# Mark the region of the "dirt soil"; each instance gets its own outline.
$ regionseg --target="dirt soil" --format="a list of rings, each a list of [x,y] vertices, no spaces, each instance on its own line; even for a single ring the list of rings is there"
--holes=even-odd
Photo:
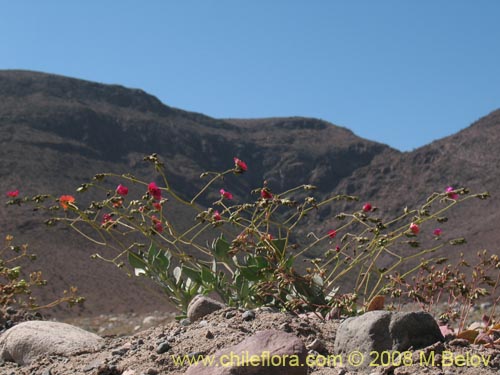
[[[173,321],[167,322],[156,315],[152,315],[161,324],[126,336],[107,335],[102,349],[97,353],[81,353],[68,358],[56,355],[43,357],[28,366],[20,367],[12,363],[0,363],[0,375],[63,375],[72,374],[95,375],[136,375],[183,374],[187,368],[187,364],[176,364],[173,357],[189,355],[194,357],[211,355],[220,349],[236,344],[259,330],[278,329],[293,333],[303,340],[306,345],[319,338],[324,347],[319,354],[326,356],[333,351],[335,336],[340,320],[325,321],[312,317],[300,317],[289,314],[275,312],[265,308],[256,310],[254,319],[247,321],[243,319],[244,311],[227,308],[213,313],[202,320],[186,325]],[[424,375],[449,375],[456,374],[491,375],[500,373],[500,348],[490,349],[475,345],[462,346],[454,340],[443,344],[439,343],[422,351],[428,353],[435,352],[435,366],[427,366],[419,359],[421,350],[413,353],[413,366],[394,366],[378,367],[358,372],[364,374]],[[474,355],[491,356],[489,366],[440,367],[440,353],[444,351],[450,351],[455,357],[459,355],[470,356]],[[346,375],[354,373],[337,364],[329,367],[318,366],[308,368],[309,373],[320,375],[332,374],[339,375]],[[140,321],[139,317],[129,317],[122,315],[110,321],[130,319]],[[94,322],[87,322],[82,325],[91,328]],[[159,348],[169,348],[166,352],[159,354]],[[128,325],[123,320],[122,325]]]

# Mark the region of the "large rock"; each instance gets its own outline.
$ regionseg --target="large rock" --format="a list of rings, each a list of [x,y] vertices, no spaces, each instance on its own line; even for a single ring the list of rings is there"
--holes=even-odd
[[[307,374],[308,369],[305,363],[307,354],[307,350],[303,342],[298,338],[295,335],[276,330],[268,330],[266,331],[260,331],[249,337],[238,344],[221,350],[214,354],[214,363],[210,366],[204,366],[200,363],[197,365],[193,365],[186,371],[186,375],[276,375],[303,375]]]
[[[3,333],[0,337],[0,358],[6,361],[10,361],[22,365],[28,364],[34,360],[37,356],[47,354],[68,356],[80,352],[96,351],[101,346],[103,339],[95,334],[85,331],[77,327],[63,323],[43,321],[28,321],[17,325]]]
[[[370,352],[397,351],[402,352],[411,348],[416,349],[424,348],[444,339],[437,323],[431,315],[425,312],[403,312],[395,313],[384,311],[372,311],[356,317],[346,319],[338,328],[334,345],[334,352],[341,355],[345,360],[352,353],[356,351],[361,352],[364,356],[364,363],[358,367],[367,366],[374,357],[370,357]]]
[[[190,321],[193,322],[213,312],[221,309],[227,307],[223,303],[208,297],[200,295],[196,295],[192,300],[188,306],[187,315]]]

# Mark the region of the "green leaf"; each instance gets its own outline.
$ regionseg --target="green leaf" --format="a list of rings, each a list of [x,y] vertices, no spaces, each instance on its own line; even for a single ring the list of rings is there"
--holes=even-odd
[[[256,266],[240,266],[239,269],[242,276],[251,281],[259,281],[261,278],[259,274],[260,268]]]
[[[200,284],[202,284],[202,280],[201,271],[188,267],[184,265],[181,267],[182,274],[186,276],[194,282]]]
[[[165,271],[169,269],[171,256],[170,252],[166,251],[162,249],[157,249],[154,243],[152,243],[148,251],[148,263],[156,269],[161,271]]]
[[[203,284],[208,284],[212,286],[216,283],[216,277],[214,274],[208,267],[202,266],[201,269],[201,278],[203,282]]]
[[[228,254],[230,250],[230,245],[227,241],[223,236],[221,236],[215,240],[212,245],[212,251],[214,254],[215,258],[222,261],[226,261],[229,260]]]
[[[145,274],[147,269],[147,263],[143,260],[142,256],[138,254],[131,251],[129,251],[128,254],[128,261],[130,265],[134,268],[134,272],[136,276],[140,275],[141,274]]]
[[[182,273],[181,268],[177,266],[177,267],[174,268],[173,273],[176,284],[179,284],[181,280]]]
[[[271,241],[271,243],[276,250],[283,256],[284,256],[286,243],[287,243],[286,239],[275,239]]]

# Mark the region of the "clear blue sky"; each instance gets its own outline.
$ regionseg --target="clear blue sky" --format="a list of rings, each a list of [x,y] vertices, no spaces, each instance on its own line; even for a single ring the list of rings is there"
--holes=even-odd
[[[500,106],[500,1],[494,0],[378,0],[356,1],[314,0],[222,0],[72,1],[56,0],[8,1],[0,1],[0,68],[36,70],[143,89],[169,105],[221,118],[230,117],[309,116],[323,119],[349,128],[362,137],[388,144],[401,150],[409,150],[458,131]]]

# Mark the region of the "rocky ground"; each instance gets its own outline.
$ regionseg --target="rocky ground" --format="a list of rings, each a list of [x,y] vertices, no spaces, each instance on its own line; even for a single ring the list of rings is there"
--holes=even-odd
[[[123,326],[131,327],[135,333],[123,336],[105,335],[100,350],[96,353],[82,351],[69,357],[58,355],[42,356],[28,365],[20,366],[10,362],[0,363],[0,375],[64,375],[68,374],[109,375],[133,375],[184,374],[189,366],[185,360],[183,364],[176,363],[176,359],[193,358],[212,355],[219,350],[239,343],[258,331],[275,330],[286,332],[298,338],[305,344],[309,354],[325,358],[332,353],[339,320],[323,321],[313,316],[302,317],[276,312],[266,308],[256,310],[251,312],[229,308],[225,308],[214,312],[192,323],[163,320],[157,313],[147,317],[129,317],[131,323]],[[483,346],[470,345],[461,340],[448,340],[448,342],[436,344],[423,350],[415,351],[406,360],[407,366],[394,366],[394,360],[389,365],[360,370],[364,374],[408,374],[445,375],[458,374],[491,375],[500,373],[500,348],[488,349]],[[298,373],[347,375],[353,373],[353,369],[347,369],[345,362],[341,367],[338,362],[329,364],[324,360],[320,360]],[[456,360],[461,354],[466,362],[464,366],[449,366],[441,367],[441,363],[449,364],[451,354]],[[126,320],[128,316],[120,316],[113,320],[104,319],[98,323],[112,329],[110,323]],[[478,358],[489,358],[488,367],[476,364]],[[274,368],[269,371],[251,372],[246,367],[246,371],[237,373],[278,373]],[[425,363],[431,353],[435,354],[434,365]],[[142,330],[143,323],[155,325],[150,328]],[[92,328],[92,322],[88,320],[86,328]]]

